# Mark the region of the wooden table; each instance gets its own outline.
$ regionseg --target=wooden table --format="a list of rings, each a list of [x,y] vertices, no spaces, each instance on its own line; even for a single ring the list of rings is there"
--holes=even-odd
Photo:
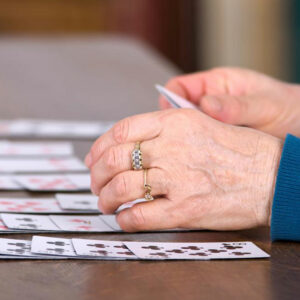
[[[73,299],[123,299],[244,299],[299,299],[300,265],[300,243],[270,243],[268,228],[250,230],[235,232],[205,232],[113,234],[70,234],[62,236],[101,239],[180,242],[252,241],[272,255],[270,259],[264,259],[225,261],[169,261],[165,262],[135,261],[4,261],[0,260],[0,300]],[[54,118],[92,120],[116,120],[131,114],[155,110],[157,95],[153,88],[154,82],[163,83],[178,71],[159,56],[136,42],[114,38],[89,37],[68,39],[63,38],[41,39],[0,39],[0,118]],[[75,141],[76,152],[82,159],[93,141]],[[31,234],[7,235],[7,237],[31,239]],[[16,193],[0,193],[0,195],[20,196],[29,195],[22,192]]]

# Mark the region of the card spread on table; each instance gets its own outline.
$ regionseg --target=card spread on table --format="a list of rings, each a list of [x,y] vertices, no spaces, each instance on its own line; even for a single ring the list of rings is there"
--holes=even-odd
[[[95,232],[113,232],[114,230],[110,227],[104,222],[103,222],[99,216],[78,216],[56,215],[51,215],[50,217],[53,222],[57,225],[57,227],[64,231],[72,231]]]
[[[73,247],[71,239],[53,237],[35,236],[32,238],[31,251],[32,253],[39,254],[56,255],[61,256],[74,257],[77,255],[76,254]]]
[[[135,259],[137,258],[122,242],[118,241],[96,240],[76,239],[72,239],[73,246],[77,255],[82,256],[94,256],[103,257],[120,258]]]
[[[175,108],[184,108],[199,109],[196,105],[184,98],[172,92],[164,87],[160,85],[155,85],[156,89],[158,90],[160,94],[164,96],[167,101]]]
[[[3,136],[22,136],[31,135],[33,131],[34,125],[31,121],[25,120],[1,120],[0,123],[0,135]]]
[[[270,256],[251,242],[229,242],[207,243],[178,243],[134,242],[124,242],[125,245],[138,257],[142,259],[172,259],[199,260],[222,259],[233,259],[256,258],[265,258]]]
[[[77,158],[73,157],[63,158],[13,158],[9,157],[7,158],[0,158],[0,173],[13,173],[48,172],[54,172],[83,171],[87,170],[86,166]]]
[[[71,156],[73,153],[73,147],[71,143],[65,142],[19,142],[4,141],[0,141],[0,156],[10,156],[14,157],[19,156],[44,156],[48,157],[57,156]]]
[[[110,227],[115,231],[121,232],[123,231],[121,227],[119,225],[116,218],[116,215],[101,215],[100,217],[102,221],[103,221]]]
[[[31,230],[36,231],[36,230],[49,231],[60,231],[58,227],[52,222],[49,216],[38,215],[24,214],[9,214],[1,213],[1,218],[4,223],[8,228],[13,229]]]
[[[57,199],[51,198],[0,198],[0,212],[13,212],[18,213],[16,212],[29,213],[59,213],[63,212],[63,211],[56,200]]]
[[[14,176],[14,180],[20,185],[29,190],[34,191],[81,191],[90,190],[90,186],[89,182],[90,178],[89,174],[80,174],[78,175],[74,174],[70,175],[20,175]]]
[[[10,190],[15,191],[24,189],[23,188],[21,185],[17,184],[13,178],[13,176],[5,175],[0,175],[0,190]]]
[[[36,257],[38,255],[34,255],[31,251],[31,241],[26,240],[8,239],[1,238],[0,241],[0,254],[3,255],[7,255],[22,256],[26,257],[27,256],[32,256]]]
[[[65,210],[76,210],[80,212],[81,211],[92,211],[99,212],[98,203],[98,197],[91,194],[68,194],[62,193],[64,194],[56,194],[55,196],[61,208]]]

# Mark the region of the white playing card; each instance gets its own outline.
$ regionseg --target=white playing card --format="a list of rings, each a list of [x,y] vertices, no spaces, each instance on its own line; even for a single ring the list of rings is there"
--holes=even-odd
[[[89,190],[89,185],[88,188],[83,188],[83,183],[81,188],[80,187],[70,180],[68,175],[18,175],[13,177],[16,183],[31,191],[70,191],[85,190]],[[72,175],[71,178],[72,180],[72,177],[77,175]],[[81,176],[83,175],[78,175]]]
[[[85,171],[87,170],[85,166],[79,159],[74,157],[66,158],[39,158],[31,159],[25,158],[27,159],[21,158],[12,158],[0,158],[0,173],[14,173],[21,172],[19,173],[42,172],[57,172],[80,171]]]
[[[115,258],[137,259],[136,255],[135,255],[120,241],[95,240],[77,239],[72,239],[73,246],[77,255],[82,256],[91,256]]]
[[[66,176],[72,183],[76,185],[78,189],[83,190],[90,190],[91,181],[90,178],[90,174],[67,174]]]
[[[10,229],[15,229],[30,230],[37,231],[35,230],[54,231],[60,231],[58,227],[53,223],[49,217],[49,216],[38,215],[22,214],[9,214],[2,213],[1,218],[5,225]]]
[[[71,239],[59,238],[55,237],[33,236],[31,246],[31,252],[37,254],[41,254],[54,255],[68,257],[76,257],[76,253],[75,252],[72,244]]]
[[[155,85],[156,89],[158,90],[160,94],[164,96],[169,103],[175,108],[188,108],[195,109],[199,110],[199,108],[195,105],[186,99],[172,92],[160,85]]]
[[[123,231],[121,227],[119,225],[116,219],[116,215],[100,215],[99,218],[115,231],[120,232],[122,232]]]
[[[167,259],[201,260],[220,259],[234,259],[257,258],[265,258],[270,256],[251,242],[237,242],[215,243],[174,243],[140,242],[124,242],[125,245],[137,256],[142,259],[154,259],[156,260]]]
[[[30,121],[26,120],[4,120],[0,121],[0,135],[3,136],[23,136],[32,135],[34,126],[34,123]]]
[[[65,210],[91,211],[98,212],[99,212],[99,209],[97,204],[98,202],[98,197],[91,194],[67,194],[63,193],[65,194],[56,194],[55,196],[61,208]]]
[[[0,198],[0,212],[3,213],[7,212],[24,213],[59,213],[63,212],[63,211],[58,204],[58,202],[53,198]]]
[[[14,181],[13,177],[8,175],[4,175],[0,176],[0,190],[21,190],[24,188],[18,184]]]
[[[57,227],[64,231],[87,232],[113,232],[114,230],[105,223],[98,217],[100,216],[81,216],[83,215],[78,216],[54,215],[50,215],[51,220],[57,225]]]
[[[33,257],[38,258],[41,256],[31,253],[31,241],[26,240],[10,239],[0,238],[0,254],[3,255],[16,256],[25,258],[28,257]],[[0,258],[4,258],[2,257],[0,257]]]
[[[146,202],[148,201],[143,198],[140,199],[137,199],[133,201],[122,204],[117,210],[116,213],[118,213],[127,208],[130,208],[136,204],[144,202]]]
[[[0,156],[46,156],[50,157],[53,156],[71,156],[73,153],[73,148],[71,143],[63,142],[54,142],[50,143],[48,142],[16,142],[0,141]]]

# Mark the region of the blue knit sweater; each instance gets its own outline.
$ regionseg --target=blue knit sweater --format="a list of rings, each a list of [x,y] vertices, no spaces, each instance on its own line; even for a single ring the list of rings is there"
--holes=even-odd
[[[288,134],[285,141],[278,171],[272,209],[271,224],[271,236],[272,240],[289,240],[300,241],[300,139],[294,136]]]

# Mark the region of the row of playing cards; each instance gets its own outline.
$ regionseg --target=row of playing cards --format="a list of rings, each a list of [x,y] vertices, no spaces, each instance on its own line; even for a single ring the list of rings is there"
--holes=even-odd
[[[29,175],[0,175],[0,190],[26,190],[40,192],[44,192],[77,191],[90,191],[90,174],[72,173],[69,174],[55,174],[51,175],[47,174]]]
[[[67,137],[74,138],[84,138],[93,139],[106,132],[110,128],[111,128],[114,122],[97,122],[75,121],[67,121],[45,120],[16,119],[14,120],[4,120],[0,121],[0,136],[7,137],[26,137],[59,138],[63,138]]]
[[[39,236],[33,236],[32,241],[0,238],[0,259],[85,259],[108,260],[200,260],[223,259],[266,258],[270,256],[251,242],[229,242],[207,243],[174,243],[152,242],[137,242],[115,241],[101,240],[73,239]]]

